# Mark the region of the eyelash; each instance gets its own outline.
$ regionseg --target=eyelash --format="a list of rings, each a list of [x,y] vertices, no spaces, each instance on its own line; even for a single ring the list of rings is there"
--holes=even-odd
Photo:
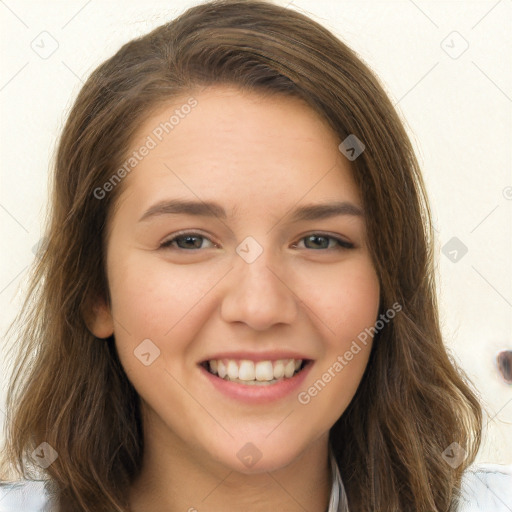
[[[305,236],[300,239],[301,241],[309,237],[315,236],[328,239],[333,240],[337,243],[337,247],[324,249],[318,249],[321,251],[342,250],[346,250],[353,249],[355,246],[351,243],[344,240],[340,238],[320,233],[312,233]],[[177,234],[172,238],[161,243],[159,249],[171,249],[171,244],[177,240],[182,238],[191,237],[203,238],[204,239],[209,240],[209,238],[199,233],[193,232],[183,232]],[[175,248],[175,250],[188,252],[193,251],[198,251],[202,249],[191,249]],[[314,251],[316,249],[308,249]],[[298,244],[294,244],[295,247]]]

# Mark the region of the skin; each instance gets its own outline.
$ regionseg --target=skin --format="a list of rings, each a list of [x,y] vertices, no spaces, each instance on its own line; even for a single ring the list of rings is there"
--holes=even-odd
[[[106,260],[111,307],[97,303],[91,329],[101,339],[114,333],[117,350],[127,375],[142,398],[145,448],[142,471],[130,494],[133,511],[282,511],[326,510],[331,489],[328,449],[328,431],[343,413],[357,390],[368,360],[372,340],[306,405],[299,403],[296,393],[267,404],[249,405],[220,394],[201,374],[197,363],[221,351],[259,351],[277,349],[297,351],[316,361],[300,391],[307,390],[350,346],[360,332],[376,323],[379,304],[379,282],[368,251],[364,216],[344,215],[313,221],[291,222],[291,210],[306,204],[343,200],[364,208],[347,160],[337,148],[341,141],[318,115],[299,99],[282,96],[267,97],[226,86],[213,86],[160,107],[140,128],[132,143],[135,151],[153,130],[193,95],[199,104],[125,177],[117,207],[109,225]],[[139,220],[146,210],[159,201],[172,198],[216,201],[226,209],[227,218],[166,214]],[[264,249],[261,255],[250,265],[234,250],[249,235]],[[149,337],[161,354],[147,367],[133,354],[141,342]],[[249,441],[263,454],[257,464],[246,468],[236,453]],[[183,229],[206,238],[174,241],[170,247],[159,247]],[[337,237],[354,245],[350,250],[339,246],[334,239],[309,239],[312,234]]]

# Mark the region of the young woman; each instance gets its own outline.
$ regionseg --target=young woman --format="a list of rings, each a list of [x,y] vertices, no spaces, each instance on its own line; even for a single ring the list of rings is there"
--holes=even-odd
[[[4,485],[0,500],[2,510],[49,510],[62,512],[309,511],[313,512],[511,510],[508,468],[472,467],[481,439],[482,410],[468,380],[447,356],[440,332],[435,291],[430,214],[420,170],[400,120],[374,75],[343,42],[304,15],[260,1],[224,1],[201,4],[143,37],[129,42],[92,74],[78,96],[62,134],[55,167],[50,220],[16,341],[17,358],[8,393],[5,467],[16,468],[23,481]]]

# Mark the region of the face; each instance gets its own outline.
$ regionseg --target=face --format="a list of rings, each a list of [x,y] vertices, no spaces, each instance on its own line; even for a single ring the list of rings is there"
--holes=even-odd
[[[113,332],[119,356],[127,375],[142,398],[146,435],[160,440],[162,450],[185,454],[192,459],[246,473],[274,470],[290,463],[330,429],[352,400],[367,365],[372,338],[347,357],[355,339],[378,319],[379,283],[368,251],[363,206],[346,158],[338,150],[339,139],[313,110],[297,99],[282,96],[266,97],[218,85],[187,96],[159,109],[139,130],[131,148],[145,155],[119,186],[124,187],[109,226],[106,261],[112,307],[100,306],[92,331],[100,338]]]

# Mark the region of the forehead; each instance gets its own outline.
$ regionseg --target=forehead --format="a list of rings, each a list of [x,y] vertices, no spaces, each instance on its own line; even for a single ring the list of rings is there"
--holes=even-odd
[[[351,175],[350,163],[338,150],[339,139],[324,120],[302,100],[281,94],[270,96],[223,86],[216,86],[182,95],[156,109],[137,131],[130,148],[130,153],[139,152],[146,146],[145,156],[138,159],[133,169],[123,181],[123,194],[136,195],[139,203],[162,200],[168,195],[207,200],[212,197],[226,204],[226,209],[233,214],[245,210],[248,206],[265,208],[274,207],[278,208],[307,198],[311,202],[318,198],[359,202],[359,194]]]

